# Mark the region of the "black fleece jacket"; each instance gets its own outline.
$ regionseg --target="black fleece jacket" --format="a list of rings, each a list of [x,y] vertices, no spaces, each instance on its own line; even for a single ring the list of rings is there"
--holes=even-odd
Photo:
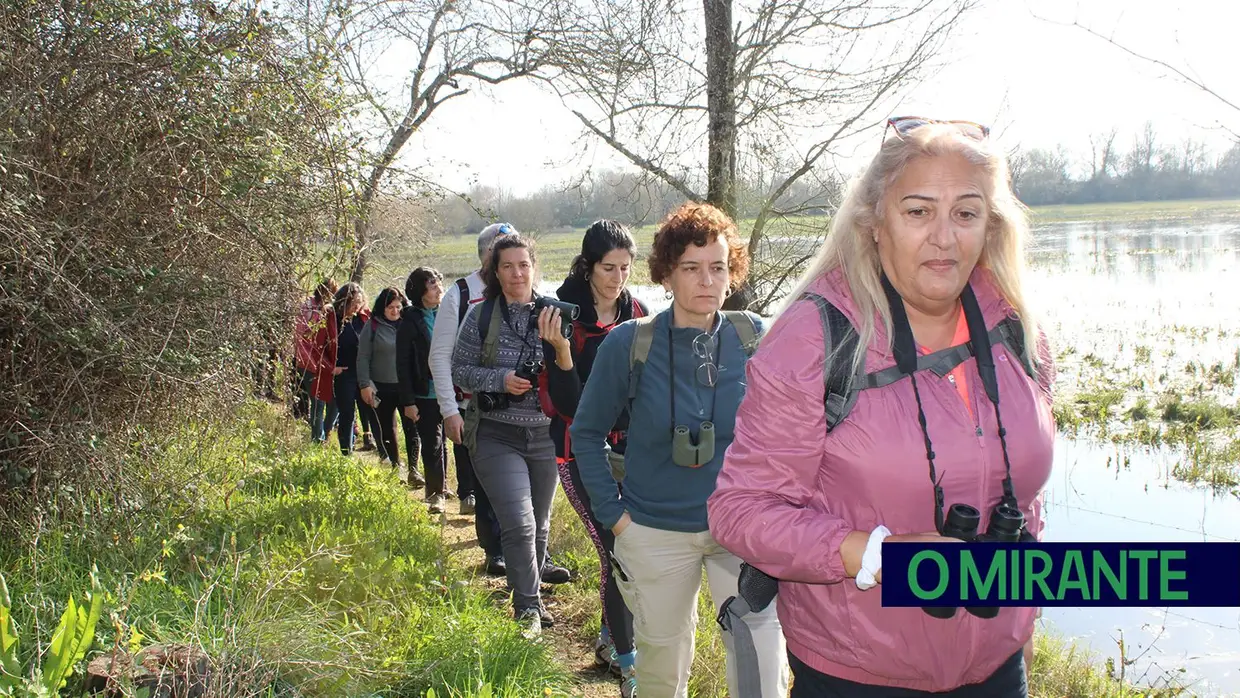
[[[573,322],[573,336],[570,341],[574,369],[567,371],[560,369],[554,360],[555,351],[544,341],[548,392],[556,413],[552,418],[550,431],[556,446],[557,459],[566,460],[572,459],[568,428],[575,414],[584,385],[588,378],[599,347],[613,325],[600,326],[589,281],[569,277],[556,292],[560,300],[577,304],[581,310],[578,319]],[[617,301],[620,312],[615,325],[634,318],[649,315],[649,309],[625,289]],[[624,434],[628,426],[629,416],[626,409],[618,419],[610,442],[616,453],[623,453],[625,444]]]

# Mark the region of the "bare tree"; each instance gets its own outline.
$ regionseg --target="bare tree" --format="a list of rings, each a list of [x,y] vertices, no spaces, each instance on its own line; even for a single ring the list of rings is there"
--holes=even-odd
[[[358,192],[359,214],[354,224],[356,247],[352,279],[360,282],[365,272],[372,228],[369,219],[376,198],[403,147],[440,106],[482,84],[495,85],[533,74],[549,56],[550,44],[540,38],[539,27],[547,22],[537,4],[523,5],[495,0],[329,0],[321,9],[326,38],[344,57],[350,78],[372,110],[367,116],[378,124],[376,141],[383,145],[370,154]],[[398,53],[411,59],[399,68],[404,72],[403,89],[390,97],[376,84],[377,66],[384,60],[391,62]]]
[[[1091,169],[1090,180],[1096,180],[1116,175],[1116,163],[1115,140],[1117,136],[1117,129],[1113,127],[1109,132],[1102,134],[1091,134],[1089,140],[1091,151]]]
[[[1107,35],[1074,21],[1073,26],[1097,38],[1110,44],[1122,52],[1134,58],[1169,71],[1179,80],[1199,90],[1231,110],[1240,116],[1240,101],[1233,96],[1226,95],[1193,74],[1195,71],[1190,67],[1179,68],[1162,59],[1141,53],[1118,41],[1112,36]],[[1223,128],[1239,138],[1240,133],[1234,128],[1223,124]]]
[[[559,0],[554,9],[558,40],[572,45],[540,72],[588,131],[636,166],[659,178],[689,200],[707,201],[738,216],[738,162],[753,163],[784,175],[770,184],[747,226],[749,251],[755,258],[756,280],[787,267],[766,269],[758,256],[772,223],[802,213],[797,207],[783,208],[787,192],[818,169],[848,138],[875,125],[874,110],[922,75],[931,66],[946,38],[975,0],[889,0],[882,2],[835,0],[760,0],[742,7],[729,0],[703,0],[700,10],[676,0]],[[749,305],[755,299],[753,287],[729,300],[730,307]]]

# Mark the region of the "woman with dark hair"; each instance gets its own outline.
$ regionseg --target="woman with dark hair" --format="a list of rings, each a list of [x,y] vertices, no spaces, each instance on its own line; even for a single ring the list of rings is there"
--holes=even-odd
[[[721,310],[727,294],[745,282],[750,258],[732,219],[710,204],[687,203],[661,224],[648,259],[652,281],[664,285],[672,307],[658,314],[626,322],[609,333],[599,348],[569,432],[595,518],[616,536],[611,557],[617,584],[634,617],[634,635],[637,652],[636,677],[642,695],[669,698],[687,698],[694,648],[698,593],[705,573],[716,609],[736,592],[742,561],[715,541],[708,526],[707,501],[733,437],[735,415],[746,390],[746,364],[764,328],[761,319],[753,313]],[[762,696],[786,696],[788,684],[783,638],[774,608],[767,608],[747,623],[757,650]],[[609,460],[609,438],[626,409],[629,415],[623,486],[618,493]],[[729,694],[739,696],[736,655],[730,633],[724,636]]]
[[[358,354],[358,374],[362,400],[376,410],[383,450],[393,468],[399,470],[400,456],[396,439],[394,417],[400,402],[399,391],[399,376],[397,372],[397,336],[403,311],[407,302],[404,294],[393,286],[382,290],[376,299],[370,318],[361,336]],[[426,483],[416,469],[417,446],[416,424],[402,413],[401,420],[408,452],[408,485],[413,488],[422,487]]]
[[[552,415],[551,435],[555,444],[560,480],[569,501],[581,519],[599,555],[602,627],[595,645],[596,660],[600,666],[608,666],[622,681],[621,696],[630,697],[634,684],[633,617],[612,577],[610,559],[615,540],[610,530],[593,516],[590,497],[582,483],[568,430],[576,412],[583,385],[587,382],[598,349],[611,329],[628,320],[650,314],[648,308],[630,294],[627,283],[635,256],[635,243],[629,231],[617,221],[598,220],[588,228],[568,276],[557,292],[559,299],[580,306],[580,316],[572,323],[572,338],[565,338],[560,332],[560,310],[546,307],[539,316],[539,329],[555,359],[547,364],[548,386]],[[607,437],[608,446],[616,461],[624,455],[629,417],[625,409]],[[610,496],[619,497],[618,484]],[[615,473],[617,484],[623,475]]]
[[[372,408],[360,399],[359,393],[357,363],[360,338],[370,319],[370,311],[365,307],[366,299],[364,289],[358,283],[350,282],[339,288],[334,299],[334,314],[338,321],[337,345],[333,389],[338,414],[337,433],[341,450],[344,455],[350,455],[354,450],[355,417],[360,417],[363,434],[368,436],[373,430],[377,431],[377,418]]]
[[[397,370],[399,381],[399,401],[403,417],[415,422],[419,439],[426,485],[426,500],[431,513],[442,513],[448,492],[445,486],[446,457],[442,419],[435,393],[436,388],[428,366],[431,339],[439,305],[443,295],[442,274],[433,268],[419,267],[411,272],[406,283],[406,293],[411,303],[404,309],[397,337]],[[412,451],[409,466],[414,467]]]
[[[541,568],[546,555],[552,503],[558,479],[553,445],[549,432],[550,418],[544,413],[537,395],[538,376],[543,367],[543,347],[535,315],[537,263],[532,241],[515,233],[498,238],[492,247],[489,264],[484,265],[485,301],[471,307],[461,326],[453,354],[453,377],[455,384],[472,395],[464,415],[463,440],[472,455],[475,474],[487,494],[501,527],[501,544],[513,600],[514,615],[528,637],[553,623],[540,597]]]
[[[337,404],[334,395],[334,377],[342,372],[336,365],[338,349],[338,325],[333,303],[333,294],[325,292],[322,302],[322,309],[312,327],[311,351],[314,363],[313,379],[311,388],[312,402],[310,420],[312,441],[325,445],[329,434],[336,426],[338,415]]]

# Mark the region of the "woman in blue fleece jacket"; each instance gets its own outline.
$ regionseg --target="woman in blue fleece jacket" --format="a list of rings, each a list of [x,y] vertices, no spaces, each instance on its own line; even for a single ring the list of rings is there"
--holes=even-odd
[[[612,559],[619,587],[633,614],[637,654],[636,679],[641,695],[685,697],[693,655],[697,596],[704,566],[715,605],[736,594],[741,561],[714,541],[708,529],[706,504],[733,436],[735,413],[744,395],[746,350],[741,329],[720,311],[727,293],[744,281],[748,266],[747,250],[728,215],[708,204],[686,204],[671,215],[657,232],[649,259],[652,280],[667,288],[672,306],[653,318],[653,338],[635,398],[629,407],[629,358],[639,321],[629,321],[612,330],[600,346],[570,429],[573,450],[596,517],[616,534]],[[773,604],[750,621],[759,655],[764,695],[786,696],[788,681],[782,633]],[[622,493],[618,497],[605,450],[606,437],[626,406],[630,414]],[[673,452],[673,432],[676,426],[687,426],[692,442],[703,445],[711,438],[703,423],[713,423],[713,454],[699,462]],[[731,695],[738,695],[730,635],[724,637],[728,644],[727,675]],[[762,319],[750,313],[736,319],[762,333]]]

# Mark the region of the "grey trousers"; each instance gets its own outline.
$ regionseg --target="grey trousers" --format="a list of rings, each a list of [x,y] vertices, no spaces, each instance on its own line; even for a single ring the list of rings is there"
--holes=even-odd
[[[558,481],[555,453],[548,426],[528,428],[499,423],[485,418],[479,422],[476,452],[472,453],[475,474],[487,493],[501,529],[501,543],[506,565],[508,582],[513,591],[513,606],[516,611],[540,607],[541,562],[545,560],[553,499]]]

